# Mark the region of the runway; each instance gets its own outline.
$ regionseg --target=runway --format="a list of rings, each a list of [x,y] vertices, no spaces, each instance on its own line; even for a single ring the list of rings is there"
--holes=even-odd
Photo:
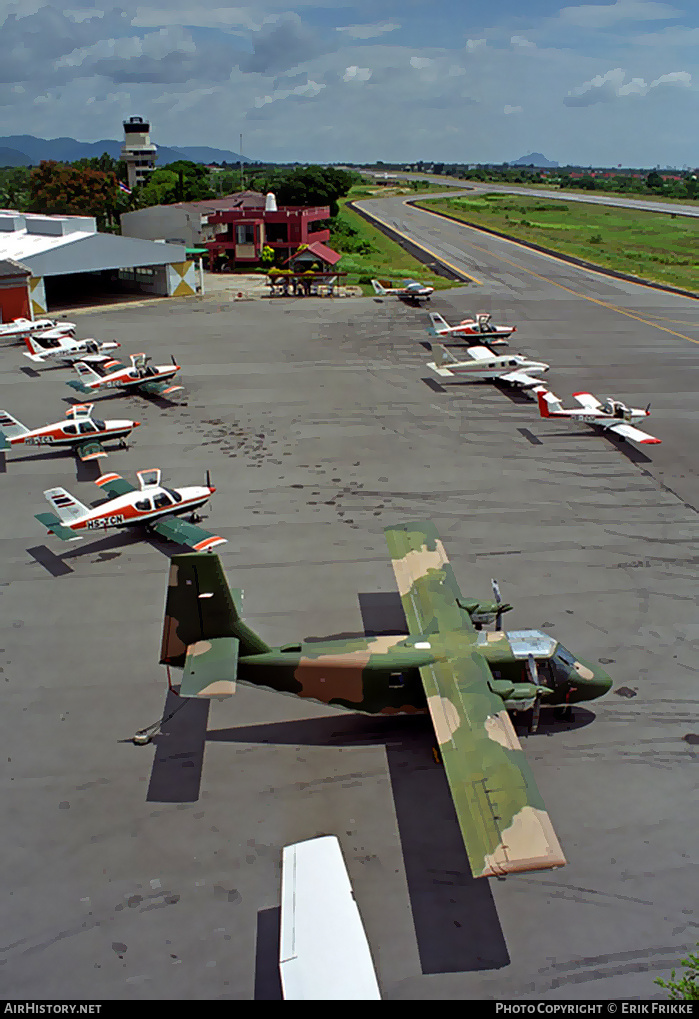
[[[427,718],[369,718],[243,685],[225,704],[177,703],[157,662],[171,544],[122,534],[66,545],[49,536],[32,515],[46,509],[42,490],[61,485],[87,503],[99,498],[90,469],[55,451],[5,456],[2,523],[3,781],[3,992],[8,998],[59,1000],[247,1000],[279,997],[276,969],[282,846],[323,833],[339,836],[385,998],[396,1000],[665,998],[653,979],[668,974],[697,941],[695,796],[699,727],[696,690],[697,442],[697,304],[688,300],[606,279],[457,228],[386,199],[376,209],[483,281],[441,293],[430,303],[450,321],[482,308],[519,327],[512,346],[552,364],[547,380],[565,403],[578,388],[654,406],[648,427],[664,441],[646,454],[587,429],[540,419],[532,401],[489,384],[437,386],[426,368],[427,311],[385,301],[173,299],[79,316],[79,335],[122,341],[121,355],[144,349],[159,363],[175,354],[186,390],[172,403],[118,395],[98,401],[98,412],[141,420],[130,449],[111,453],[103,467],[133,480],[136,469],[160,466],[167,485],[199,484],[208,468],[217,490],[202,526],[229,539],[219,551],[232,586],[245,588],[245,618],[269,643],[400,628],[402,619],[382,529],[401,520],[434,520],[465,596],[488,597],[493,576],[515,609],[505,618],[509,629],[540,628],[613,675],[613,691],[565,723],[544,718],[539,733],[520,738],[569,863],[564,869],[491,880],[472,880]],[[0,405],[31,427],[61,417],[71,397],[68,368],[23,374],[21,348],[0,349]],[[131,735],[166,714],[161,734],[146,748],[132,745]]]

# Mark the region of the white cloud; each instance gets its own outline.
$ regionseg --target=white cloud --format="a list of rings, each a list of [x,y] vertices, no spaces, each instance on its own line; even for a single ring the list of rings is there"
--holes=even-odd
[[[303,96],[312,98],[319,94],[327,85],[309,80],[308,81],[292,89],[284,90],[276,90],[268,95],[257,97],[254,101],[255,107],[259,109],[278,100],[287,98],[293,95]]]
[[[355,81],[367,81],[371,78],[372,72],[370,68],[364,68],[353,65],[347,67],[341,79],[346,82]]]
[[[672,26],[657,32],[644,34],[634,37],[631,41],[637,45],[652,46],[656,48],[677,47],[690,47],[694,48],[699,46],[699,27],[691,28]]]
[[[649,20],[667,20],[679,17],[681,12],[667,4],[642,0],[618,0],[610,5],[584,5],[562,8],[559,13],[559,18],[566,23],[589,29],[607,28],[626,20],[642,21]]]
[[[532,42],[521,36],[515,35],[511,37],[510,42],[512,46],[524,49],[536,49],[536,44]]]
[[[602,75],[598,75],[570,92],[563,99],[565,106],[588,106],[603,102],[607,103],[631,95],[645,96],[653,89],[660,86],[678,86],[687,87],[691,85],[691,73],[684,71],[666,73],[648,84],[643,78],[633,78],[624,83],[626,72],[621,68],[615,68]]]
[[[507,115],[519,113],[523,112],[523,106],[517,106],[505,105],[503,109],[503,113]]]
[[[486,38],[474,39],[468,38],[465,47],[468,51],[472,51],[486,47]]]
[[[394,31],[399,29],[403,26],[397,23],[384,21],[375,24],[353,25],[335,28],[337,32],[345,33],[351,38],[365,40],[377,37],[382,34]]]
[[[413,68],[418,69],[424,69],[429,67],[433,64],[433,60],[429,58],[418,57],[413,55],[410,59],[410,63]]]
[[[139,6],[130,23],[135,27],[149,28],[175,26],[210,28],[246,29],[252,31],[259,31],[263,25],[274,18],[248,7],[205,8],[194,4],[189,4],[186,9],[154,9]]]

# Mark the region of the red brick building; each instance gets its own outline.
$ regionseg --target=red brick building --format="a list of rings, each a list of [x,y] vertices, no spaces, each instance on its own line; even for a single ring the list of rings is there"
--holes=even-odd
[[[210,253],[209,264],[213,270],[223,257],[237,265],[256,264],[264,247],[268,246],[278,252],[277,261],[281,263],[287,259],[303,244],[329,241],[330,233],[324,222],[330,218],[329,206],[306,207],[292,206],[270,210],[263,205],[256,207],[241,207],[217,212],[208,216],[208,226],[215,236],[205,244]]]

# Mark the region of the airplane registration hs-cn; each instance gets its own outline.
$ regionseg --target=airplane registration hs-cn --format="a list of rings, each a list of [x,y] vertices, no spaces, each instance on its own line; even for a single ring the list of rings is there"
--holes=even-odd
[[[94,483],[110,497],[92,510],[80,502],[61,487],[44,491],[45,498],[58,514],[44,513],[34,515],[53,534],[65,541],[79,540],[86,533],[102,530],[145,525],[167,539],[192,548],[197,552],[205,552],[228,540],[204,530],[193,523],[179,519],[180,515],[190,513],[192,522],[196,517],[196,511],[209,501],[216,489],[211,485],[208,472],[205,486],[194,486],[178,489],[161,487],[161,469],[154,468],[138,471],[139,489],[116,473],[103,474]]]
[[[600,697],[610,689],[611,679],[604,671],[572,654],[555,639],[537,630],[501,631],[501,615],[512,607],[502,603],[497,583],[493,602],[463,597],[434,525],[427,521],[388,527],[385,532],[409,633],[270,646],[245,623],[241,615],[242,591],[229,589],[218,555],[181,554],[172,557],[168,583],[160,662],[184,670],[178,693],[182,697],[224,698],[234,694],[237,680],[369,714],[430,713],[473,876],[480,877],[556,867],[566,862],[508,712],[531,711],[531,726],[537,728],[540,708],[547,705],[569,713],[572,705]],[[482,626],[495,622],[495,631],[483,631]]]

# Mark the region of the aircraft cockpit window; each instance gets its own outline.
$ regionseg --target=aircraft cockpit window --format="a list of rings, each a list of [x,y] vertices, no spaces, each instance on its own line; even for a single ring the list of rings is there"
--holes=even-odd
[[[94,424],[90,421],[81,421],[78,426],[80,434],[85,434],[94,432],[97,430]]]
[[[161,492],[154,496],[153,500],[155,509],[163,508],[172,505],[172,501],[169,495],[165,492]]]
[[[170,489],[166,489],[167,493],[169,494],[172,499],[174,503],[178,503],[182,501],[182,495],[175,490]]]
[[[568,683],[570,679],[571,671],[574,665],[575,659],[566,649],[559,644],[553,657],[549,660],[555,683]]]
[[[516,366],[517,362],[514,360],[510,360],[509,364],[512,366]]]
[[[63,430],[65,434],[72,435],[77,435],[78,433],[77,424],[68,424],[63,426]]]
[[[146,498],[135,502],[135,508],[140,511],[144,512],[148,512],[152,510],[152,506],[150,498]]]
[[[96,426],[97,431],[102,431],[106,430],[106,425],[104,421],[100,419],[92,419],[92,423]]]

